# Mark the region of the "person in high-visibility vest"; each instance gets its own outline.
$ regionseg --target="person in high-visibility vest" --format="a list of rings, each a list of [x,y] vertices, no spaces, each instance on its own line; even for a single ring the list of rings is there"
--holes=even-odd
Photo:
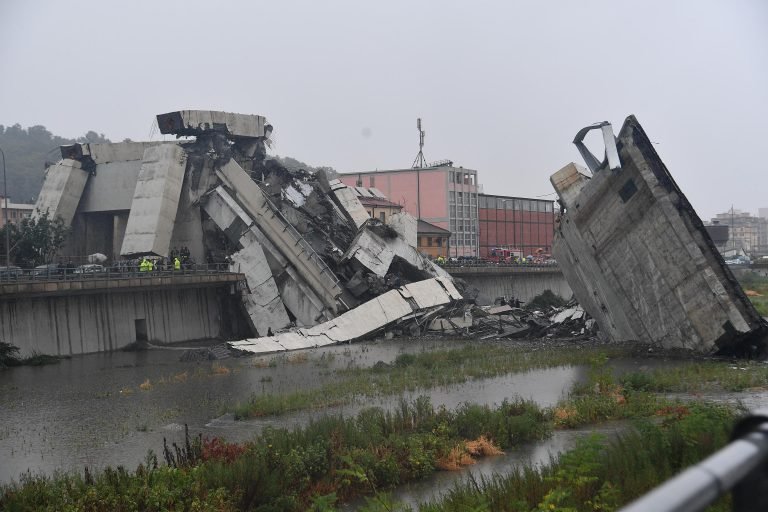
[[[174,257],[173,266],[174,270],[181,270],[181,262],[178,257]]]
[[[148,260],[142,258],[140,262],[139,267],[140,272],[147,272],[149,269],[148,264]]]

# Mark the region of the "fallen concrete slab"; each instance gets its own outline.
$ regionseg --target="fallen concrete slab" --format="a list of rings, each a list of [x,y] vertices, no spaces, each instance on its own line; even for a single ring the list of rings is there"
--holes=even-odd
[[[607,149],[607,155],[619,155],[600,164],[594,157],[586,161],[595,172],[590,176],[571,163],[550,177],[562,205],[552,252],[580,305],[598,322],[601,332],[616,341],[639,341],[704,353],[753,353],[764,350],[768,328],[745,295],[715,248],[701,221],[661,160],[637,120],[631,115],[625,122],[613,147]],[[605,124],[593,125],[606,133]],[[614,137],[605,137],[606,143],[612,145]]]
[[[386,223],[391,226],[405,241],[409,245],[413,247],[417,247],[417,222],[416,218],[406,212],[401,212],[390,215]]]
[[[301,325],[314,325],[319,319],[324,320],[332,317],[326,309],[320,299],[300,278],[288,261],[259,229],[252,220],[223,187],[219,186],[208,195],[203,203],[203,208],[209,216],[231,241],[244,250],[252,246],[257,246],[262,254],[253,256],[260,266],[259,274],[269,271],[269,279],[273,281],[278,290],[283,304],[294,316]],[[267,322],[274,332],[286,327],[288,318],[278,312]],[[250,278],[246,275],[251,290],[263,285],[267,286],[266,290],[272,290],[266,275],[259,278]],[[259,333],[266,334],[267,329],[257,329]],[[253,326],[261,322],[252,318]],[[253,314],[257,313],[257,309],[252,309]]]
[[[233,160],[229,160],[226,164],[221,166],[217,173],[221,180],[232,192],[233,197],[277,249],[299,272],[303,279],[321,299],[326,308],[335,314],[341,308],[337,301],[343,293],[337,278],[321,258],[291,224],[287,222],[264,194],[257,184],[252,181],[241,167]],[[342,309],[346,309],[342,303]]]
[[[311,348],[333,344],[357,341],[380,332],[386,327],[417,313],[461,299],[461,295],[449,279],[439,277],[406,285],[398,289],[391,290],[329,321],[310,328],[286,332],[274,336],[243,340],[228,343],[234,349],[255,354],[269,353],[281,350],[293,350]]]
[[[424,278],[439,276],[441,277],[450,278],[449,274],[443,269],[418,252],[415,246],[410,245],[401,237],[385,238],[377,234],[369,226],[363,226],[342,258],[344,262],[352,261],[376,275],[383,278],[388,272],[395,258],[399,258],[410,266],[415,271],[421,273]]]

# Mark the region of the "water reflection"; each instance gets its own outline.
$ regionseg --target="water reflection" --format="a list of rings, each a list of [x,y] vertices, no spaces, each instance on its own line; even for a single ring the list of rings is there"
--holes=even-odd
[[[183,440],[183,424],[189,424],[190,433],[224,437],[232,442],[248,440],[267,426],[288,427],[304,424],[321,415],[332,414],[353,415],[365,406],[394,407],[402,397],[367,399],[363,403],[247,421],[235,421],[231,414],[225,414],[227,407],[256,393],[287,392],[318,387],[334,378],[334,370],[352,367],[368,367],[379,361],[390,363],[400,354],[463,346],[466,340],[389,340],[330,347],[275,356],[226,360],[221,362],[179,362],[179,350],[152,350],[144,352],[115,352],[74,357],[52,366],[14,368],[0,372],[0,476],[0,483],[16,479],[25,471],[50,474],[55,470],[81,470],[86,465],[94,468],[121,465],[131,469],[144,460],[148,450],[161,451],[164,436],[171,442]],[[431,390],[427,393],[434,404],[453,408],[464,402],[493,405],[515,397],[530,399],[543,406],[553,405],[573,384],[586,378],[586,369],[577,367],[561,367],[526,372]],[[620,370],[638,369],[638,362],[619,362]],[[405,399],[412,399],[424,392],[405,394]]]

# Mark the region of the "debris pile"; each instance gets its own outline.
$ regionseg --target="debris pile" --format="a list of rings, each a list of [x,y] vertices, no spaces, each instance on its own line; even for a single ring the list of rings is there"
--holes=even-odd
[[[549,307],[542,309],[528,309],[505,304],[493,306],[480,306],[460,303],[432,319],[428,327],[428,333],[435,334],[468,337],[473,339],[532,338],[558,338],[591,337],[597,335],[597,323],[573,300],[562,307]]]
[[[265,154],[271,142],[272,127],[263,116],[189,110],[157,115],[159,132],[184,138],[173,142],[128,142],[112,144],[78,144],[61,147],[62,160],[49,168],[36,207],[36,215],[46,211],[74,228],[66,249],[79,254],[100,253],[113,260],[144,256],[168,258],[175,248],[183,248],[192,262],[229,263],[232,270],[244,274],[247,284],[241,300],[252,338],[238,345],[254,344],[283,350],[357,339],[407,321],[424,322],[441,308],[462,298],[448,273],[415,250],[416,222],[408,213],[398,213],[392,226],[370,218],[354,191],[324,172],[290,171]]]

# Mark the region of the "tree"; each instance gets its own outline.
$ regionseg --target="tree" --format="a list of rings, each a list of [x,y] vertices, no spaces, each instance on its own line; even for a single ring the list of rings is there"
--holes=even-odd
[[[28,268],[51,262],[57,252],[63,245],[70,232],[70,228],[66,226],[64,221],[59,215],[54,219],[50,219],[49,212],[45,213],[36,218],[23,219],[20,224],[9,224],[0,230],[0,242],[3,252],[5,251],[5,230],[9,228],[10,248],[11,257],[17,266]]]

